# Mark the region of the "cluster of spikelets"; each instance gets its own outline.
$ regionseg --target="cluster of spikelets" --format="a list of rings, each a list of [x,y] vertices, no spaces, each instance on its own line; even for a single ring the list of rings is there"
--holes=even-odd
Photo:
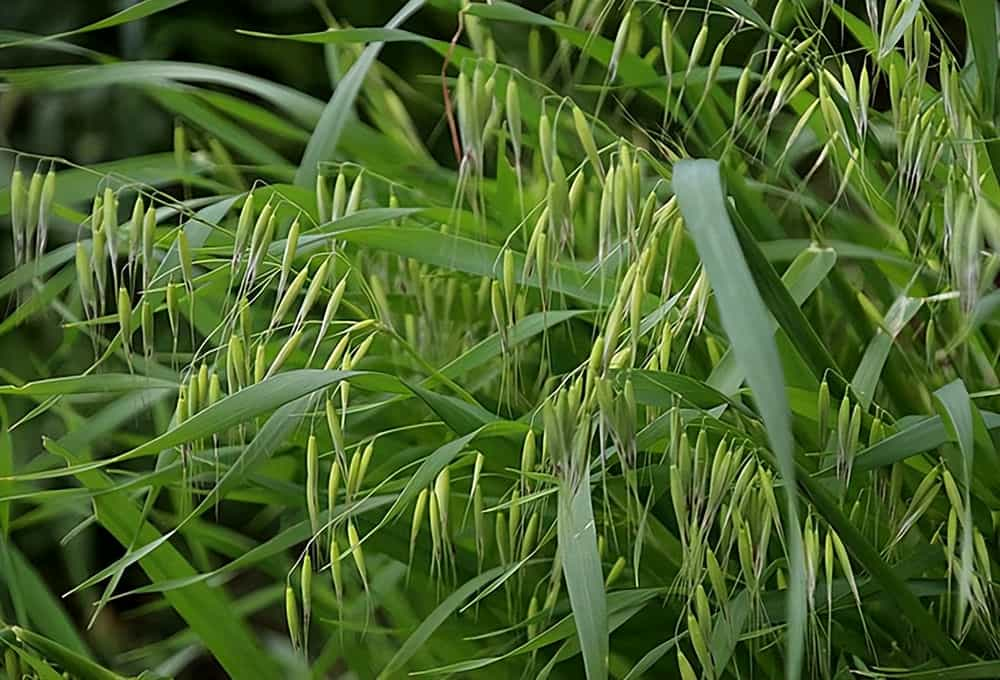
[[[781,593],[787,592],[792,531],[801,535],[807,601],[809,673],[828,678],[847,666],[864,671],[879,662],[886,635],[870,632],[862,589],[873,577],[853,552],[863,543],[888,563],[905,557],[914,545],[936,545],[945,558],[931,614],[959,641],[971,637],[1000,652],[989,531],[974,518],[969,486],[939,457],[917,470],[895,460],[884,469],[856,464],[901,429],[872,396],[822,375],[814,400],[816,432],[796,433],[817,477],[853,527],[850,541],[828,521],[827,511],[807,503],[799,526],[779,506],[783,486],[761,420],[738,399],[742,376],[710,311],[711,281],[693,259],[682,213],[669,189],[670,164],[708,138],[747,169],[771,163],[790,197],[822,171],[836,177],[833,200],[819,214],[802,209],[817,237],[838,217],[846,193],[863,198],[872,221],[897,250],[951,280],[951,291],[919,303],[961,301],[962,313],[972,312],[1000,261],[981,252],[981,241],[1000,237],[995,210],[985,198],[983,156],[972,143],[977,106],[949,49],[939,49],[932,67],[932,28],[910,2],[867,3],[871,49],[885,60],[881,75],[822,54],[823,29],[798,20],[798,3],[778,0],[759,62],[740,72],[732,98],[717,88],[730,40],[753,25],[742,13],[708,54],[708,13],[688,52],[674,40],[675,25],[664,11],[657,44],[642,52],[648,23],[636,8],[624,15],[606,60],[607,86],[624,70],[661,67],[666,81],[628,93],[662,104],[664,136],[647,144],[621,137],[569,99],[550,93],[537,99],[538,83],[496,61],[485,12],[464,17],[477,58],[467,56],[448,96],[460,172],[451,219],[434,229],[445,244],[495,243],[488,272],[445,273],[441,260],[354,246],[337,230],[388,222],[405,230],[430,221],[399,209],[420,194],[345,164],[320,177],[306,207],[261,184],[230,203],[207,240],[199,212],[170,227],[177,210],[136,197],[129,221],[119,225],[118,193],[109,185],[93,199],[88,238],[76,244],[77,286],[89,327],[117,327],[112,345],[138,373],[163,356],[182,368],[171,429],[285,371],[310,367],[343,372],[344,379],[310,400],[304,465],[304,506],[312,535],[285,587],[285,613],[293,646],[308,652],[317,574],[327,571],[339,606],[356,585],[368,596],[372,579],[364,548],[391,518],[409,512],[409,566],[452,588],[472,563],[479,574],[491,574],[464,609],[491,598],[501,599],[513,635],[526,644],[579,606],[564,555],[580,537],[592,537],[602,588],[680,601],[673,640],[649,665],[674,648],[682,678],[723,676],[739,645],[753,663],[785,638]],[[368,411],[388,405],[348,379],[384,369],[408,380],[428,376],[457,394],[477,416],[475,392],[511,421],[519,420],[517,466],[490,465],[485,445],[466,433],[426,457],[417,474],[376,473],[379,435],[354,435]],[[10,185],[16,265],[43,256],[56,179],[53,171],[25,180],[16,170]],[[206,451],[253,440],[262,423],[248,423],[178,447],[191,481],[205,477],[197,466]],[[550,354],[549,341],[560,312],[577,314],[591,323],[575,365]],[[466,353],[494,339],[498,355],[472,384],[460,385],[434,362]],[[968,317],[946,310],[926,324],[922,361],[936,364],[936,336],[964,337]],[[556,20],[597,31],[612,13],[600,3],[575,0]],[[848,602],[858,612],[864,637],[844,662],[834,616]],[[367,532],[358,516],[365,502],[390,492],[406,502]],[[863,149],[891,136],[895,147],[894,201],[887,200],[886,168],[870,162]],[[954,361],[987,384],[996,382],[988,348]],[[722,400],[706,411],[680,374],[705,376]],[[859,291],[858,306],[894,339],[916,310],[898,327]],[[204,309],[198,291],[222,284],[225,304]],[[801,177],[791,174],[803,144],[812,145],[812,164]],[[888,93],[888,114],[873,113],[873,91],[880,86]],[[805,250],[788,271],[800,271],[827,250]],[[569,68],[569,39],[559,44],[555,66]],[[931,68],[940,80],[940,97],[926,97]],[[160,342],[164,311],[170,332],[170,350]],[[590,514],[574,527],[569,515],[581,506]],[[497,239],[496,222],[512,228]]]

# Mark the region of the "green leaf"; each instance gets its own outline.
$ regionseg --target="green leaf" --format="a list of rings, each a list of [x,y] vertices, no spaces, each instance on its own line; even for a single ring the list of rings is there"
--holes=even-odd
[[[717,677],[723,677],[738,643],[745,630],[751,607],[750,594],[747,590],[742,590],[736,597],[729,601],[718,617],[712,632],[710,648],[714,663]]]
[[[951,440],[957,443],[961,457],[957,465],[952,466],[957,479],[967,488],[972,480],[972,471],[974,462],[975,440],[973,415],[974,407],[962,380],[958,379],[933,392],[939,413]]]
[[[35,672],[40,680],[64,680],[63,676],[42,659],[31,653],[28,649],[18,646],[13,646],[14,650],[22,662],[27,663]]]
[[[281,407],[271,416],[234,463],[214,486],[201,500],[198,505],[167,533],[135,550],[129,550],[126,555],[86,579],[72,589],[71,593],[87,588],[121,571],[145,557],[167,542],[190,522],[216,505],[222,500],[228,490],[244,479],[279,447],[283,445],[310,408],[309,399],[307,395]]]
[[[7,410],[5,404],[0,401],[0,478],[7,478],[13,473],[14,463],[13,443],[10,431],[10,424]],[[10,535],[10,503],[6,501],[0,501],[0,540],[7,541]],[[0,495],[6,496],[12,486],[11,482],[0,481]]]
[[[733,400],[707,384],[683,374],[655,371],[633,369],[619,372],[623,381],[627,379],[633,381],[637,402],[669,409],[673,404],[673,396],[679,398],[680,402],[699,409],[706,410],[725,404],[751,417],[756,416],[743,405]]]
[[[9,273],[0,280],[0,297],[4,297],[13,291],[29,283],[36,277],[40,277],[70,261],[75,257],[76,243],[69,243],[53,250],[34,261],[23,264]]]
[[[973,566],[973,529],[971,491],[975,458],[975,417],[979,414],[960,378],[935,391],[934,395],[937,408],[952,440],[956,442],[960,457],[958,461],[953,461],[951,466],[960,484],[960,490],[964,497],[960,527],[962,533],[958,577],[959,612],[963,612],[969,605],[971,597],[970,583]]]
[[[408,661],[424,646],[438,628],[473,594],[505,571],[506,567],[500,566],[484,572],[455,589],[427,616],[399,648],[379,674],[378,679],[391,677],[393,673],[403,669]]]
[[[818,381],[828,372],[838,375],[843,375],[834,359],[765,256],[750,230],[738,219],[732,226],[743,254],[743,258],[764,303],[808,366]],[[754,200],[740,175],[728,171],[725,178],[732,183],[737,208],[748,206],[747,213],[757,220],[777,221],[765,204],[759,204],[756,211],[749,210],[749,204]],[[758,231],[762,231],[764,226],[758,225]]]
[[[292,88],[234,70],[210,65],[169,61],[143,61],[139,60],[96,65],[40,67],[0,71],[0,76],[16,88],[52,91],[73,90],[114,85],[166,85],[172,81],[208,83],[236,89],[259,97],[311,127],[320,117],[323,105],[320,101]],[[172,154],[164,154],[172,166],[177,170]],[[96,184],[100,177],[88,173]]]
[[[152,583],[116,595],[110,599],[120,599],[135,595],[158,593],[184,588],[193,584],[216,579],[229,574],[255,566],[266,565],[287,551],[313,537],[309,520],[303,520],[285,528],[267,540],[247,550],[231,561],[211,571],[181,579]],[[390,504],[395,498],[390,495],[366,497],[358,501],[339,506],[333,519],[339,520],[381,508]],[[319,514],[320,523],[324,525],[331,520],[328,510]]]
[[[172,154],[153,154],[93,165],[85,169],[71,169],[57,172],[55,201],[57,206],[90,202],[100,187],[106,184],[114,188],[139,183],[155,187],[172,183],[181,177]],[[72,260],[75,253],[75,243],[70,243],[51,252],[38,261],[38,265],[50,270],[56,266],[55,261],[63,257],[67,261]],[[7,276],[0,285],[0,291],[9,292],[6,286],[15,284],[14,275],[18,286],[30,280],[35,275],[32,262],[31,266],[24,265]],[[0,216],[8,214],[10,209],[10,195],[8,187],[0,191]],[[71,252],[66,256],[65,249]]]
[[[413,42],[422,44],[445,56],[451,50],[452,58],[457,64],[466,58],[477,58],[475,52],[459,44],[453,45],[446,41],[434,39],[402,29],[383,27],[363,27],[359,28],[341,28],[315,32],[288,34],[280,34],[243,30],[236,32],[253,37],[284,40],[314,44],[335,45],[380,42],[380,43]]]
[[[868,409],[874,397],[874,392],[893,343],[898,335],[923,305],[923,299],[901,296],[891,306],[875,336],[870,341],[851,381],[851,386],[863,408]]]
[[[20,386],[8,385],[0,385],[0,395],[42,397],[72,394],[98,394],[119,393],[150,389],[177,390],[177,383],[138,374],[92,373],[84,375],[53,378],[26,383]]]
[[[17,548],[6,539],[0,539],[0,550],[5,553],[5,567],[10,566],[4,573],[0,573],[0,579],[11,593],[16,589],[17,594],[32,626],[43,634],[78,654],[91,655],[90,651],[78,633],[74,622],[59,599],[52,594],[42,577]]]
[[[437,394],[418,385],[407,385],[413,394],[426,403],[456,434],[467,435],[490,423],[501,422],[499,418],[485,409],[477,403],[470,403],[455,398]]]
[[[634,680],[638,678],[646,677],[646,672],[651,668],[670,651],[677,645],[681,638],[680,636],[675,636],[659,644],[644,655],[628,672],[622,680]]]
[[[892,29],[885,38],[879,49],[879,58],[884,59],[896,46],[903,35],[910,27],[913,23],[922,4],[921,0],[904,0],[908,4],[903,14],[897,22],[893,25]]]
[[[747,20],[758,28],[765,31],[770,32],[770,28],[767,21],[745,0],[711,0],[716,4],[728,9]]]
[[[573,488],[569,481],[564,480],[560,485],[557,513],[557,535],[564,577],[588,680],[602,680],[607,677],[609,641],[607,606],[591,497],[589,480],[584,479]]]
[[[532,639],[501,655],[469,660],[413,673],[410,675],[423,675],[434,674],[439,677],[450,674],[472,672],[515,656],[537,651],[546,646],[559,642],[565,641],[564,645],[572,645],[578,654],[579,650],[577,640],[573,639],[575,631],[573,616],[569,614]],[[665,593],[659,588],[640,589],[615,591],[607,594],[607,605],[612,628],[616,627],[640,610],[650,600]]]
[[[515,347],[550,328],[572,319],[590,316],[592,312],[584,310],[555,310],[548,312],[539,312],[528,315],[506,330],[507,340],[510,347]],[[440,373],[449,378],[457,378],[465,373],[485,364],[491,359],[501,355],[501,339],[499,333],[494,333],[468,350],[461,356],[450,362],[440,369]],[[427,379],[430,384],[436,382],[433,376]]]
[[[819,248],[810,245],[797,255],[782,276],[782,283],[788,290],[795,304],[801,306],[823,281],[835,265],[837,257],[836,251],[829,248]],[[735,394],[744,380],[744,376],[733,352],[727,349],[705,383],[727,395]],[[772,332],[778,329],[777,322],[771,321]]]
[[[960,0],[961,11],[965,21],[969,42],[974,56],[980,91],[980,98],[983,114],[988,120],[995,115],[1000,104],[997,100],[998,95],[997,82],[1000,75],[998,48],[1000,44],[1000,34],[997,27],[997,4],[995,0]]]
[[[444,234],[437,230],[411,227],[371,227],[332,231],[331,235],[339,239],[415,259],[431,265],[475,275],[501,279],[499,264],[502,258],[500,247],[480,241]],[[591,304],[606,306],[613,302],[616,285],[612,280],[563,264],[552,262],[552,274],[548,283],[549,289]],[[522,276],[524,260],[523,253],[512,252],[516,279],[519,284],[535,287],[540,286],[536,275]],[[643,312],[649,312],[656,308],[658,301],[650,294],[643,305]]]
[[[323,246],[329,244],[332,235],[340,231],[388,224],[395,220],[419,214],[424,211],[419,208],[372,208],[362,210],[342,218],[321,224],[303,233],[300,238],[297,253],[307,254],[318,250]],[[280,239],[271,244],[268,252],[273,255],[280,256],[285,249],[286,239]]]
[[[167,592],[164,596],[171,606],[186,622],[232,678],[239,680],[252,680],[262,676],[279,677],[280,673],[276,663],[264,653],[240,616],[234,614],[232,605],[222,591],[199,582],[184,589]],[[98,521],[124,546],[130,545],[135,537],[141,545],[154,542],[161,536],[152,525],[143,521],[139,510],[125,492],[95,496],[94,502],[95,512]],[[152,582],[187,578],[197,573],[173,546],[168,543],[159,550],[142,558],[139,563]],[[100,470],[90,470],[79,473],[78,478],[88,489],[99,490],[112,486],[112,480]],[[72,464],[79,466],[83,460],[65,448],[63,452]]]
[[[338,84],[332,96],[324,109],[308,143],[295,176],[295,182],[298,186],[313,188],[320,162],[332,160],[336,151],[340,137],[353,110],[355,100],[363,84],[365,77],[377,58],[384,43],[377,42],[368,45]],[[386,23],[386,28],[395,29],[424,5],[425,0],[410,0]]]
[[[855,472],[861,472],[889,465],[917,454],[932,450],[951,440],[940,415],[920,418],[900,431],[880,441],[859,453],[855,460],[853,468]],[[982,416],[985,428],[992,431],[1000,428],[1000,415],[986,412]]]
[[[471,3],[463,9],[469,15],[496,21],[503,21],[545,27],[607,68],[612,63],[614,52],[614,45],[612,41],[600,35],[564,24],[511,3],[497,0],[491,3]],[[665,87],[663,80],[652,66],[636,54],[626,51],[618,55],[617,74],[622,83],[637,87],[644,93],[657,100],[661,97]],[[659,84],[654,87],[648,87],[652,84]]]
[[[38,280],[32,285],[35,289],[32,294],[21,302],[0,324],[0,336],[3,336],[37,313],[47,310],[60,295],[76,281],[76,274],[73,269],[65,268],[56,275],[45,281]]]
[[[58,469],[17,475],[18,480],[45,479],[73,475],[141,457],[154,455],[164,450],[198,439],[212,436],[302,397],[316,392],[351,377],[362,374],[354,371],[327,371],[315,369],[300,369],[281,373],[229,395],[170,430],[112,458],[80,464]]]
[[[15,627],[13,631],[18,640],[36,649],[46,658],[55,662],[65,670],[82,680],[125,680],[124,677],[101,666],[75,651],[51,639],[20,627]]]
[[[272,164],[277,166],[290,165],[282,155],[260,140],[259,136],[247,131],[219,114],[188,93],[172,88],[149,88],[150,95],[164,108],[187,119],[238,152],[240,156],[262,165]]]
[[[1000,677],[1000,661],[981,661],[979,662],[921,671],[896,672],[884,674],[888,678],[906,678],[910,680],[959,680],[990,679]]]
[[[57,34],[30,39],[26,38],[10,42],[6,41],[0,42],[0,48],[29,45],[34,45],[40,42],[50,41],[113,27],[141,19],[166,10],[186,2],[188,0],[141,0],[110,16],[79,28]]]
[[[414,502],[421,491],[431,485],[442,469],[449,464],[467,447],[480,436],[494,436],[514,431],[514,424],[502,421],[485,425],[474,431],[439,447],[425,459],[413,474],[409,476],[404,487],[384,516],[370,533],[374,534],[381,528],[400,515],[410,504]]]
[[[795,489],[795,461],[789,409],[782,377],[782,369],[765,307],[729,218],[718,162],[710,160],[683,160],[674,166],[673,186],[681,212],[694,241],[716,297],[722,323],[760,411],[785,484],[788,519],[785,528],[790,567],[787,601],[788,617],[785,677],[800,678],[804,649],[806,609],[804,558]],[[788,297],[788,292],[778,280],[777,285]]]

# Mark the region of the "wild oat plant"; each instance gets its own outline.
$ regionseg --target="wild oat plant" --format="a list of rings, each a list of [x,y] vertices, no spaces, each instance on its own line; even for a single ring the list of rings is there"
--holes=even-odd
[[[209,657],[232,679],[311,677],[656,678],[983,678],[1000,676],[997,527],[1000,514],[999,338],[1000,108],[998,5],[994,0],[557,2],[544,15],[501,1],[409,0],[383,29],[330,24],[316,33],[244,37],[323,44],[336,84],[328,103],[257,77],[203,64],[111,60],[2,72],[5,90],[36,93],[111,86],[138,88],[178,118],[172,152],[89,167],[10,152],[15,168],[0,207],[9,218],[14,268],[0,283],[7,333],[30,318],[62,333],[56,352],[19,359],[24,370],[5,374],[0,480],[3,663],[12,678],[202,677]],[[109,546],[90,569],[26,559],[18,544],[48,534],[57,552],[98,533]],[[441,70],[406,84],[378,61],[382,42],[412,41],[438,55]],[[407,110],[411,96],[433,99],[454,157],[434,159]],[[137,643],[95,652],[89,630],[112,612],[137,632]],[[406,20],[424,11],[444,12],[457,29],[450,42],[407,32]],[[140,20],[178,3],[146,0],[79,32]],[[68,51],[76,32],[15,44]],[[19,436],[28,423],[45,423],[41,442]],[[294,159],[271,148],[276,139],[296,150]]]

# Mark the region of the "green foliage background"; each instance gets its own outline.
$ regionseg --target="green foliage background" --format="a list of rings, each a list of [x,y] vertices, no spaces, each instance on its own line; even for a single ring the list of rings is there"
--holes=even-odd
[[[1000,676],[997,598],[998,495],[1000,244],[1000,17],[996,0],[600,2],[246,2],[39,3],[9,0],[0,11],[0,152],[3,246],[0,250],[0,640],[5,668],[38,677],[493,677],[869,677],[964,678]],[[44,231],[44,253],[21,247]]]

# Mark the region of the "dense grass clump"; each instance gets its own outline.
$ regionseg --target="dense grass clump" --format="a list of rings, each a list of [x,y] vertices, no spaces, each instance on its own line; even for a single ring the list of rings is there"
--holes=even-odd
[[[269,80],[206,64],[118,60],[70,47],[78,34],[144,20],[179,3],[144,0],[98,24],[57,37],[5,36],[6,46],[59,49],[69,65],[2,71],[5,89],[30,94],[111,86],[137,89],[177,118],[173,151],[91,167],[9,151],[13,172],[0,209],[9,219],[13,268],[0,282],[8,311],[0,335],[35,327],[55,344],[6,364],[0,439],[0,637],[7,669],[33,677],[205,677],[214,664],[232,678],[342,677],[833,678],[866,677],[963,678],[1000,676],[998,587],[1000,290],[1000,104],[996,0],[853,2],[818,0],[659,2],[564,0],[539,13],[501,1],[409,0],[384,28],[351,28],[325,13],[327,30],[291,35],[241,33],[257,46],[290,41],[322,44],[335,86],[328,103]],[[409,83],[383,65],[381,40],[433,53],[441,69]],[[436,12],[457,29],[449,40],[407,31],[415,13]],[[433,131],[410,118],[415,101],[436,111]]]

